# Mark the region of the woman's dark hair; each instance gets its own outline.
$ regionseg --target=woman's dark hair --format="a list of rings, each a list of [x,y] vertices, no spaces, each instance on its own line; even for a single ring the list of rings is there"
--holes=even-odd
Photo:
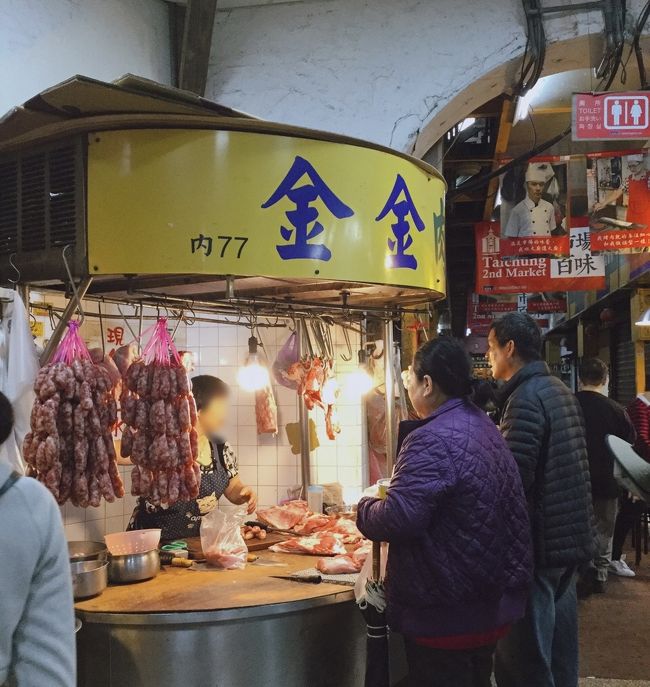
[[[582,361],[579,370],[579,379],[584,384],[592,386],[599,386],[605,383],[608,377],[608,368],[605,362],[598,358],[587,358]]]
[[[472,378],[472,367],[470,357],[458,340],[450,337],[441,337],[423,344],[414,355],[413,370],[418,379],[422,380],[427,374],[447,397],[472,397],[477,389],[480,382]]]
[[[217,398],[223,398],[228,396],[230,390],[228,385],[222,380],[211,375],[199,375],[192,378],[192,392],[196,402],[197,410],[202,410],[208,406],[213,399]]]
[[[10,401],[4,394],[0,393],[0,445],[6,441],[12,432],[14,424],[14,412]]]
[[[542,358],[542,338],[541,331],[534,319],[525,313],[511,312],[496,320],[492,323],[491,328],[500,346],[505,346],[511,339],[514,343],[516,354],[525,364]]]

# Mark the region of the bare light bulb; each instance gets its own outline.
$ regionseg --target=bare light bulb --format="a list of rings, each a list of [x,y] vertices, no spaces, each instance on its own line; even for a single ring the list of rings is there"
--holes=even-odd
[[[256,337],[250,337],[248,341],[249,353],[245,365],[240,368],[238,372],[237,379],[239,387],[245,391],[250,392],[254,392],[266,388],[270,383],[270,376],[267,367],[260,364],[257,349],[258,343]]]
[[[346,399],[351,400],[357,400],[368,393],[374,387],[374,380],[367,367],[366,361],[367,353],[363,350],[359,350],[359,364],[358,368],[347,375],[344,384],[344,390],[343,394]]]
[[[246,365],[240,368],[237,379],[239,387],[244,390],[250,392],[261,390],[269,385],[270,379],[268,369],[257,362],[248,361]]]

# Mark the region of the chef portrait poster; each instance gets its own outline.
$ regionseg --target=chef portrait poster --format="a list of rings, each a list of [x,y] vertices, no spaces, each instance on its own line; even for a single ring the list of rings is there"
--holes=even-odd
[[[500,250],[502,241],[499,224],[495,222],[480,222],[475,228],[476,262],[476,293],[487,295],[513,294],[526,293],[528,301],[527,308],[529,312],[536,307],[541,307],[544,300],[558,300],[552,295],[560,292],[590,290],[600,290],[605,288],[605,257],[592,255],[589,248],[589,229],[586,225],[586,220],[582,218],[580,227],[570,228],[569,243],[569,255],[553,258],[542,256],[503,257]]]
[[[592,252],[638,253],[647,251],[650,246],[650,156],[647,150],[622,151],[618,153],[598,153],[587,156],[587,186],[590,211],[591,247]]]
[[[501,177],[500,184],[501,256],[511,256],[540,255],[567,255],[569,249],[567,211],[568,188],[566,164],[555,158],[544,160],[533,160],[510,169]]]

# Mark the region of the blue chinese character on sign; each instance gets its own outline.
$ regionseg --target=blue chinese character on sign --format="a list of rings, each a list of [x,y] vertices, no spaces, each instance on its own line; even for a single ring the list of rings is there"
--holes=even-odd
[[[327,261],[331,259],[331,250],[324,244],[311,241],[324,232],[324,227],[317,219],[319,215],[318,210],[310,204],[319,198],[335,218],[341,219],[351,216],[355,213],[334,194],[309,162],[300,156],[296,156],[295,160],[286,176],[271,196],[261,207],[269,208],[286,196],[295,205],[295,209],[285,213],[293,228],[280,227],[280,232],[283,240],[290,243],[275,246],[282,260],[301,259],[309,259]],[[298,184],[305,175],[311,183]]]
[[[388,246],[391,252],[387,261],[387,266],[391,268],[400,268],[417,269],[417,257],[406,252],[413,243],[413,238],[410,233],[411,226],[407,218],[410,214],[411,220],[419,232],[425,230],[425,224],[418,213],[413,202],[411,195],[402,176],[398,174],[394,186],[384,207],[376,218],[376,222],[381,220],[391,211],[397,220],[391,226],[395,239],[388,239]]]

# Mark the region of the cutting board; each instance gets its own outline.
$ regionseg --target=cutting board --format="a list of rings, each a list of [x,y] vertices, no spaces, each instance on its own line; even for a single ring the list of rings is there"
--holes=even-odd
[[[266,549],[275,544],[286,540],[289,536],[279,533],[268,533],[266,539],[262,540],[256,539],[246,540],[247,547],[250,552],[258,551]],[[200,536],[193,538],[186,538],[188,546],[189,557],[192,559],[200,559],[204,558],[202,550]]]

